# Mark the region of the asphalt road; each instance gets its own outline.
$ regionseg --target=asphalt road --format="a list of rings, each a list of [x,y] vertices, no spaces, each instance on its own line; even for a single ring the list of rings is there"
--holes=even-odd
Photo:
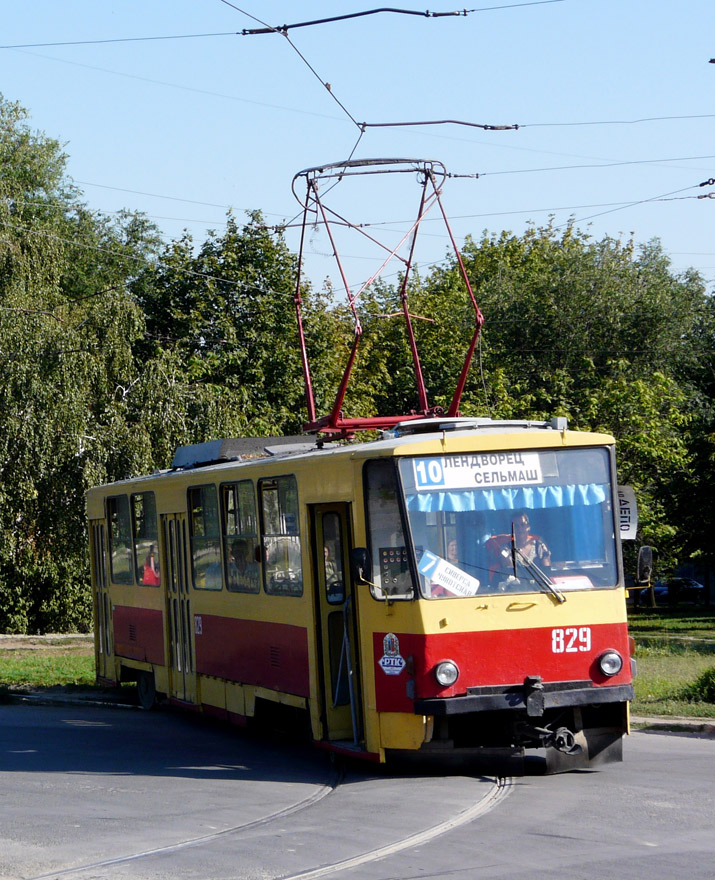
[[[4,880],[55,878],[143,880],[198,878],[206,880],[338,877],[345,880],[416,880],[420,878],[505,878],[523,880],[549,876],[565,880],[715,878],[715,739],[639,731],[627,740],[624,763],[598,771],[544,777],[536,761],[527,777],[502,779],[455,773],[397,772],[363,765],[336,766],[325,753],[261,738],[187,714],[88,706],[44,706],[23,703],[0,705],[0,877]]]

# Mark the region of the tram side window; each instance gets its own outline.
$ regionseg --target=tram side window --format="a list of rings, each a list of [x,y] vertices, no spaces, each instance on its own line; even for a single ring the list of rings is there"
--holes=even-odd
[[[393,598],[408,599],[414,596],[414,586],[408,560],[408,555],[398,496],[398,487],[395,466],[390,459],[367,461],[365,469],[370,550],[372,562],[373,584],[370,589],[376,599]]]
[[[345,597],[343,562],[343,545],[341,527],[341,520],[337,513],[327,512],[322,516],[323,548],[323,570],[327,600],[329,604],[343,604]]]
[[[224,484],[221,488],[224,557],[226,561],[226,582],[229,591],[255,593],[259,592],[260,567],[256,561],[258,544],[256,505],[252,480],[247,480],[232,484]]]
[[[303,588],[297,483],[294,476],[284,476],[276,478],[260,480],[259,487],[261,501],[264,572],[264,588],[269,594],[300,596],[303,592]]]
[[[222,590],[221,544],[219,524],[217,488],[213,485],[203,485],[189,488],[188,494],[193,586],[197,589]]]
[[[118,584],[134,584],[133,574],[131,526],[130,521],[129,502],[126,495],[121,495],[107,498],[107,508],[109,524],[110,563],[111,581]]]
[[[143,585],[160,585],[160,573],[158,547],[158,531],[155,496],[153,492],[136,493],[131,496],[131,508],[134,543],[134,561],[136,573],[136,583]]]

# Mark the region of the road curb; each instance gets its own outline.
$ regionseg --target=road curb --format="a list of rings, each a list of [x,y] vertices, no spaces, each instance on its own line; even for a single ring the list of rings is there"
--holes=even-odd
[[[37,705],[91,706],[96,707],[128,709],[138,709],[137,704],[128,703],[111,696],[95,696],[85,697],[62,694],[48,694],[25,692],[14,692],[10,691],[0,694],[0,702],[13,703],[31,703]]]
[[[91,693],[85,696],[57,693],[38,693],[15,691],[5,691],[0,696],[0,702],[20,703],[24,702],[39,705],[94,706],[138,710],[139,706],[134,703],[128,703],[111,694],[96,695]],[[678,733],[707,738],[715,738],[715,718],[690,718],[679,716],[631,716],[631,726],[634,732],[645,731]]]
[[[683,733],[702,737],[715,738],[715,719],[709,718],[696,718],[657,716],[648,717],[647,716],[631,717],[631,725],[634,730]]]

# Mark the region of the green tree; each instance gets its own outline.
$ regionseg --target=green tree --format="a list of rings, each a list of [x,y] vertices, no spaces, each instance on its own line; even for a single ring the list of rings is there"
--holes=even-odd
[[[255,212],[241,228],[229,214],[225,233],[211,233],[195,254],[193,240],[188,236],[168,246],[157,266],[146,271],[133,287],[145,315],[151,351],[174,355],[182,365],[188,385],[211,397],[217,417],[211,426],[224,435],[284,433],[299,433],[306,416],[303,375],[298,344],[294,303],[296,262],[280,234],[267,229],[260,214]],[[339,369],[330,340],[341,319],[331,313],[329,291],[317,295],[306,284],[302,291],[304,321],[311,364],[317,380],[318,404],[323,406],[326,387]]]
[[[108,474],[107,460],[115,443],[121,387],[134,380],[136,371],[130,342],[143,332],[143,316],[126,292],[127,281],[144,266],[153,245],[150,230],[139,218],[124,216],[111,221],[88,212],[65,177],[65,157],[56,141],[30,130],[22,107],[0,99],[0,156],[4,165],[0,186],[0,514],[0,629],[14,631],[75,628],[88,625],[92,601],[88,588],[84,494],[89,485]]]
[[[696,482],[693,409],[697,404],[698,424],[712,429],[712,361],[702,356],[713,343],[711,309],[701,277],[692,272],[676,275],[657,240],[641,247],[607,237],[598,242],[569,226],[560,230],[548,226],[530,229],[523,235],[484,235],[479,242],[468,239],[461,253],[478,303],[487,320],[462,401],[463,414],[524,419],[567,415],[573,428],[612,432],[618,439],[620,479],[634,484],[640,498],[642,538],[658,545],[662,561],[672,565],[698,538],[682,511]],[[474,312],[453,257],[410,289],[410,311],[424,318],[414,323],[431,403],[448,406],[474,329]],[[383,400],[394,411],[404,411],[414,395],[391,361],[394,352],[407,364],[404,331],[380,330],[391,382]],[[379,310],[386,314],[399,310],[398,287],[380,290]],[[697,451],[701,466],[715,447],[701,438]]]

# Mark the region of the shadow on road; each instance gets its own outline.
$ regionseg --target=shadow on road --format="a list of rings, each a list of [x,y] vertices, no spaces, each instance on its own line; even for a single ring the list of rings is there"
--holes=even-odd
[[[297,746],[268,734],[258,734],[214,722],[202,716],[170,711],[145,713],[129,709],[107,708],[99,706],[42,706],[23,704],[0,705],[0,770],[6,772],[81,773],[175,777],[180,778],[324,783],[331,773],[330,756],[307,747]]]

